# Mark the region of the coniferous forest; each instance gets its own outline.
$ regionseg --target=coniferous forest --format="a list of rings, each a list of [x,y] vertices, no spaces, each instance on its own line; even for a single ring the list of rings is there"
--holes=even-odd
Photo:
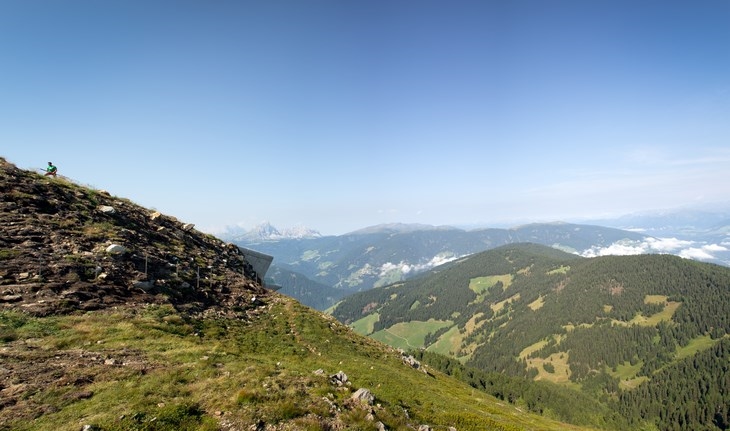
[[[587,259],[535,244],[519,244],[484,252],[410,280],[348,297],[334,309],[333,316],[382,340],[407,340],[409,348],[417,347],[426,362],[502,399],[569,422],[613,429],[673,429],[729,430],[730,379],[730,269],[668,255],[610,256]]]

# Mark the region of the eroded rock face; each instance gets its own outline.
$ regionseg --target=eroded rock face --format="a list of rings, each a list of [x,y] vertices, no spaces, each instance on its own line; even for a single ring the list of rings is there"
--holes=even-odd
[[[193,226],[106,193],[79,186],[65,180],[48,178],[20,169],[0,157],[0,309],[14,308],[37,315],[44,315],[102,308],[122,303],[171,303],[179,308],[200,312],[204,310],[223,313],[253,308],[252,298],[266,303],[266,291],[237,247],[195,230]]]

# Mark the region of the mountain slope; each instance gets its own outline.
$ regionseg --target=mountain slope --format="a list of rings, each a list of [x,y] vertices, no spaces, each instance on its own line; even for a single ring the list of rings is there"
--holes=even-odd
[[[334,317],[353,326],[357,331],[398,347],[419,348],[457,358],[466,365],[482,371],[549,381],[581,390],[618,412],[632,414],[628,417],[635,425],[646,419],[663,429],[672,429],[668,411],[656,403],[656,393],[680,398],[681,387],[669,387],[663,372],[690,367],[697,354],[715,347],[724,357],[711,356],[703,372],[727,377],[727,344],[730,331],[730,269],[712,264],[700,263],[667,255],[613,256],[587,259],[531,244],[505,246],[472,256],[448,268],[411,280],[356,294],[343,300],[333,311]],[[727,422],[730,381],[722,377],[702,385],[700,401],[685,400],[680,408],[685,422],[693,429],[708,429]],[[635,410],[627,405],[641,406],[637,399],[652,407]],[[708,400],[719,400],[721,408],[707,404]]]
[[[266,274],[266,279],[267,283],[279,286],[283,286],[278,292],[296,299],[303,304],[321,310],[326,308],[346,295],[348,292],[341,289],[336,289],[318,282],[311,280],[304,275],[273,265]]]
[[[22,170],[0,158],[0,367],[0,430],[195,430],[259,430],[414,429],[426,423],[441,431],[453,426],[461,430],[581,429],[522,412],[437,371],[422,366],[385,345],[357,335],[343,325],[284,296],[263,289],[238,249],[172,218],[144,209],[126,200]]]
[[[274,241],[236,242],[240,245],[274,256],[274,266],[298,273],[316,282],[342,290],[347,294],[403,280],[416,274],[461,257],[510,243],[529,242],[544,244],[572,252],[581,251],[595,247],[606,247],[620,240],[640,241],[647,237],[642,234],[604,227],[559,223],[547,223],[522,226],[510,229],[483,229],[468,231],[450,227],[393,224],[371,227],[344,235],[304,239],[285,239]],[[307,296],[294,296],[302,300]]]

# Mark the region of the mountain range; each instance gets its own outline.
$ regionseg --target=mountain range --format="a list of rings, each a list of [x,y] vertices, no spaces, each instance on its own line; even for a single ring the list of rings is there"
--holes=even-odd
[[[466,230],[445,226],[394,224],[374,226],[343,235],[305,238],[288,238],[247,241],[233,241],[238,245],[256,250],[274,257],[273,267],[279,271],[270,271],[268,282],[282,287],[280,291],[318,309],[325,309],[348,294],[403,280],[413,275],[468,255],[509,243],[526,242],[540,243],[575,253],[582,253],[597,249],[603,249],[622,242],[645,242],[650,238],[645,234],[597,226],[562,223],[547,223],[526,225],[508,229],[486,229]],[[314,284],[303,287],[302,278],[310,279]],[[296,278],[289,277],[291,273],[299,274]]]
[[[713,211],[683,210],[635,214],[613,219],[593,220],[590,225],[558,222],[528,224],[505,229],[483,228],[466,230],[448,226],[394,223],[368,227],[342,235],[324,236],[313,230],[302,227],[280,231],[267,222],[245,232],[229,230],[221,236],[240,245],[272,255],[274,260],[268,283],[281,286],[280,291],[322,311],[350,293],[402,280],[439,265],[467,255],[505,244],[520,242],[531,242],[547,245],[582,256],[621,255],[669,253],[687,258],[730,266],[730,213],[717,208]]]
[[[617,415],[628,422],[618,428],[651,426],[659,429],[730,430],[730,268],[668,255],[609,256],[585,258],[533,243],[503,246],[464,258],[445,268],[438,268],[405,281],[375,288],[346,297],[332,309],[333,316],[364,334],[402,349],[419,349],[448,356],[455,360],[451,367],[471,369],[470,384],[486,387],[495,374],[550,382],[576,392],[571,410],[560,419],[595,417],[591,424],[616,423]],[[503,385],[493,389],[496,396],[505,396]],[[542,403],[534,406],[540,411],[547,407]],[[606,407],[602,412],[591,410],[598,406]],[[553,405],[546,408],[558,411],[561,407]]]
[[[263,222],[249,230],[236,226],[230,226],[218,235],[229,241],[254,243],[262,241],[273,241],[287,239],[317,238],[322,236],[318,231],[302,226],[297,226],[280,230],[268,222]]]

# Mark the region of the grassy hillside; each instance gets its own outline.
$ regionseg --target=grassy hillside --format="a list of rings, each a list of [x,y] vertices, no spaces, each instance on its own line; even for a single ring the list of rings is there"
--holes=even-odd
[[[680,369],[710,349],[726,352],[720,345],[730,331],[730,269],[665,255],[618,256],[584,259],[541,246],[524,244],[503,247],[476,255],[450,267],[420,278],[361,293],[345,299],[333,311],[334,316],[365,334],[403,348],[421,348],[455,358],[471,369],[554,383],[578,391],[616,411],[627,412],[626,401],[632,393],[647,393],[646,403],[662,402],[656,394],[679,389],[666,387],[647,392],[646,386],[662,384],[658,374],[670,369]],[[727,429],[730,382],[720,379],[706,384],[694,401],[687,401],[680,407],[685,421],[696,429]],[[666,430],[673,423],[659,406],[631,416],[632,423],[637,424],[644,420]],[[703,362],[707,373],[727,375],[728,355]],[[720,408],[708,404],[720,402]]]
[[[419,365],[388,346],[356,334],[335,320],[282,295],[265,290],[238,248],[195,230],[193,226],[102,192],[18,169],[0,157],[0,431],[86,431],[291,430],[411,430],[427,424],[434,429],[483,430],[567,429],[565,424],[522,411],[443,373]]]
[[[233,319],[192,319],[166,305],[128,307],[60,316],[32,317],[13,311],[0,312],[2,342],[3,408],[0,412],[0,430],[78,430],[86,424],[97,430],[222,430],[247,429],[294,429],[309,430],[346,429],[374,430],[380,421],[389,429],[406,429],[426,423],[435,429],[482,430],[567,429],[566,425],[520,411],[439,372],[417,370],[404,363],[400,353],[354,333],[341,324],[284,297],[273,294],[260,317],[249,321]],[[373,405],[361,405],[350,398],[359,387],[369,389],[374,397]],[[342,370],[351,384],[339,387],[329,379]]]

